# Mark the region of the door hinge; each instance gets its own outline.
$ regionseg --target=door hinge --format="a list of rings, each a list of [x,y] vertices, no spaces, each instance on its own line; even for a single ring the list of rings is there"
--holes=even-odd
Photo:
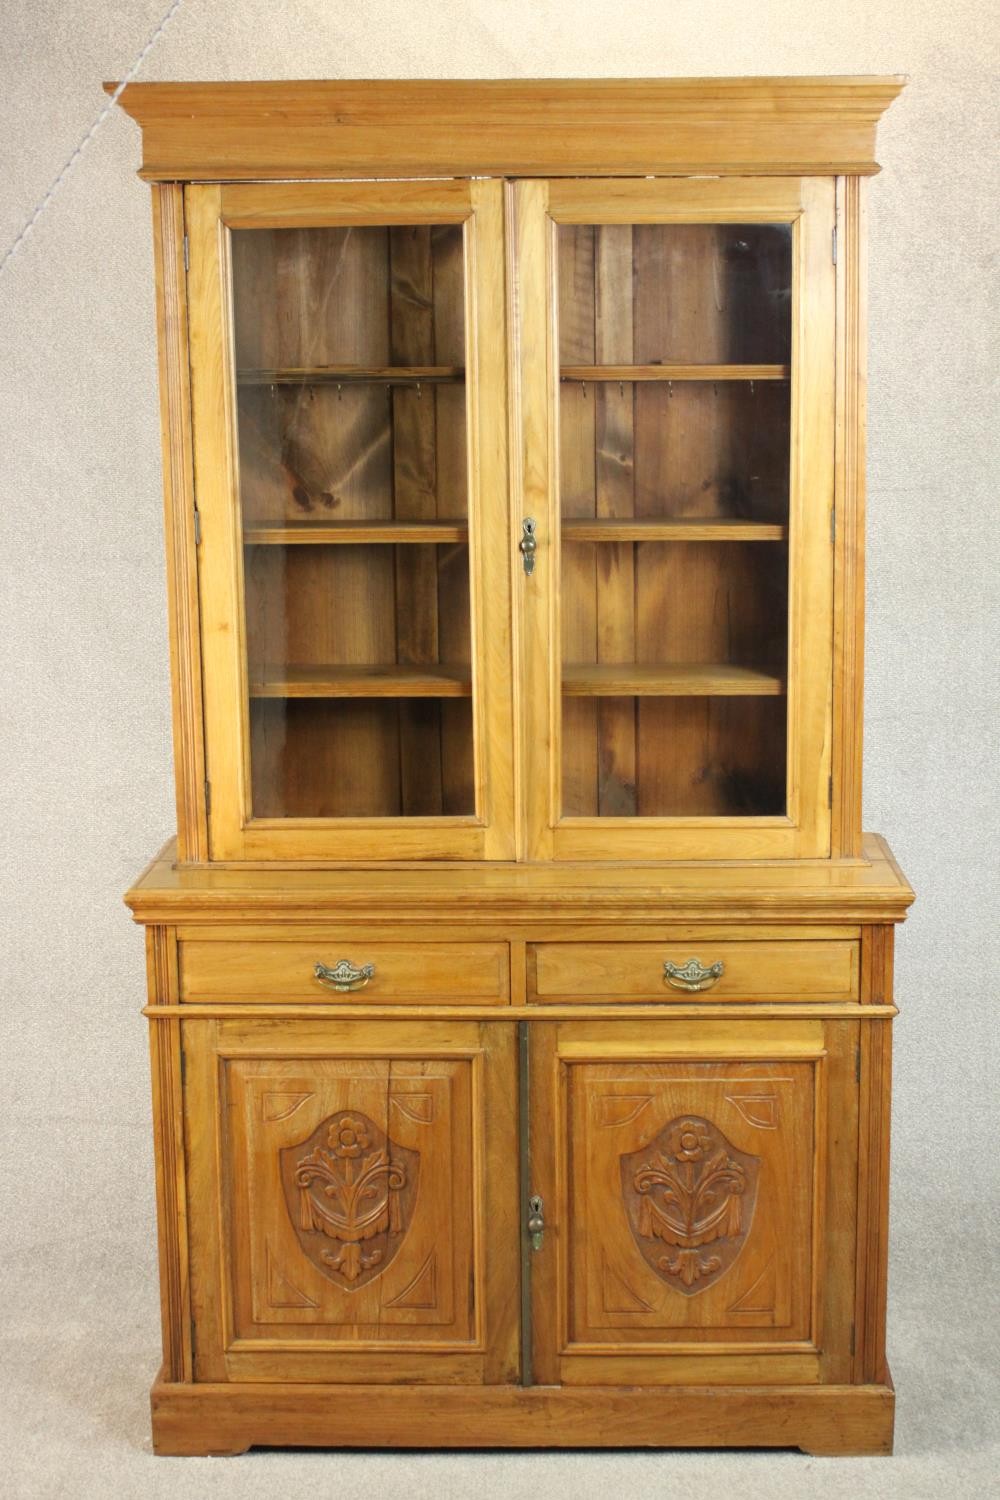
[[[832,242],[831,246],[832,254],[832,261],[835,266],[838,261],[838,230],[835,225],[832,231]]]
[[[860,1084],[861,1078],[861,1048],[858,1044],[855,1051],[855,1071],[856,1083]]]
[[[833,776],[832,773],[828,778],[828,809],[832,809],[833,799]]]
[[[194,517],[194,537],[195,545],[200,546],[202,537],[201,528],[200,512],[196,504],[193,511]]]
[[[210,781],[206,778],[204,781],[203,786],[206,814],[209,814],[211,809],[211,792]]]
[[[850,1330],[849,1353],[852,1358],[855,1356],[856,1350],[856,1331],[855,1324],[852,1323]]]
[[[190,264],[189,253],[189,239],[186,232],[183,237],[183,261],[185,272],[189,271]]]

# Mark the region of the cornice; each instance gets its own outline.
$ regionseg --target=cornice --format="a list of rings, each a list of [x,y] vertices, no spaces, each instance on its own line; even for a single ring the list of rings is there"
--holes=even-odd
[[[143,177],[150,180],[332,179],[358,176],[748,175],[870,174],[876,172],[875,133],[878,120],[906,83],[903,76],[508,80],[353,80],[205,83],[133,83],[124,89],[118,102],[143,130]]]

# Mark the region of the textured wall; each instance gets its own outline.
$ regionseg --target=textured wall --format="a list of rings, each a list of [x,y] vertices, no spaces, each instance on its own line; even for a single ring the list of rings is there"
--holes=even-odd
[[[931,1494],[939,1480],[956,1495],[972,1453],[983,1446],[990,1333],[981,1282],[992,1240],[984,1203],[996,1181],[998,804],[997,765],[997,255],[998,26],[990,0],[889,0],[806,7],[799,1],[676,0],[675,4],[540,0],[361,0],[349,6],[314,0],[179,0],[141,65],[141,79],[375,76],[499,76],[909,72],[912,81],[879,132],[884,173],[871,184],[871,316],[866,826],[887,834],[920,899],[899,940],[891,1345],[901,1397],[901,1446],[915,1467],[878,1470],[880,1493]],[[4,1371],[17,1380],[21,1494],[48,1493],[45,1464],[76,1463],[89,1444],[93,1494],[145,1440],[142,1391],[154,1365],[155,1324],[141,938],[119,901],[122,890],[172,828],[172,788],[148,189],[136,179],[137,129],[117,110],[102,123],[0,278],[0,471],[3,475],[0,622],[0,846],[4,882],[0,984],[4,1147],[0,1225],[7,1277]],[[15,238],[102,107],[101,79],[123,76],[168,12],[166,0],[87,0],[76,6],[4,4],[2,21],[0,256]],[[628,1483],[725,1474],[733,1459],[647,1459]],[[839,1472],[861,1494],[867,1466],[810,1466],[810,1486],[825,1493]],[[747,1460],[743,1488],[771,1466],[789,1461]],[[610,1458],[571,1478],[581,1494]],[[78,1388],[67,1408],[53,1404],[67,1380]]]

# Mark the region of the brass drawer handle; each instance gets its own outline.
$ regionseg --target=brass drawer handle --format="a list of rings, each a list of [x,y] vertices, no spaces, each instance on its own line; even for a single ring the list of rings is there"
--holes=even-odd
[[[664,982],[675,989],[691,992],[703,991],[713,987],[724,972],[724,962],[718,961],[705,968],[697,958],[691,958],[684,964],[679,966],[669,961],[664,961]]]
[[[332,968],[318,962],[314,968],[314,975],[320,984],[339,993],[346,993],[364,988],[375,975],[375,964],[365,964],[359,967],[342,958]]]

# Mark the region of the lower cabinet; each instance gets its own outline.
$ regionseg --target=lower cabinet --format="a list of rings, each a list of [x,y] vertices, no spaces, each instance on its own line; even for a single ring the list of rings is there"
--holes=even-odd
[[[195,1379],[243,1381],[497,1383],[519,1378],[517,1289],[519,1256],[516,1029],[475,1022],[205,1020],[184,1022],[185,1078]]]
[[[643,1020],[535,1020],[516,1022],[467,1020],[197,1019],[182,1022],[194,1377],[200,1381],[644,1386],[676,1384],[781,1385],[850,1382],[858,1151],[857,1021],[678,1019]]]
[[[531,1056],[531,1185],[543,1203],[543,1250],[532,1256],[532,1372],[538,1382],[588,1385],[773,1384],[850,1381],[854,1289],[857,1146],[856,1021],[577,1021],[533,1026]]]

